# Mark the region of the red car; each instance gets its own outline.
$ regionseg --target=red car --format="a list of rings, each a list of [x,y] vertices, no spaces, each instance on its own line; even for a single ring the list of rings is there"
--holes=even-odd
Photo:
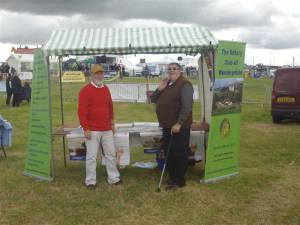
[[[300,119],[300,68],[283,68],[285,69],[280,69],[275,72],[275,76],[273,84],[272,99],[272,107],[271,111],[272,117],[274,123],[280,123],[283,119],[287,118],[294,119]]]

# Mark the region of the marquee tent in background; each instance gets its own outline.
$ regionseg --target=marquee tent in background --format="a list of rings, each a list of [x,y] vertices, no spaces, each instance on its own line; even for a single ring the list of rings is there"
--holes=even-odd
[[[64,126],[64,114],[62,92],[62,84],[61,80],[62,74],[62,57],[72,55],[89,55],[112,54],[118,55],[137,54],[185,54],[194,56],[200,53],[199,64],[199,97],[201,105],[201,117],[197,119],[211,123],[211,118],[213,102],[213,91],[216,90],[213,86],[215,82],[216,54],[221,54],[223,50],[219,50],[218,45],[219,44],[210,31],[203,27],[197,26],[189,27],[170,27],[136,28],[109,28],[87,29],[63,29],[54,31],[48,41],[43,48],[36,53],[32,89],[32,98],[31,113],[29,129],[28,151],[25,169],[25,174],[38,177],[43,178],[43,174],[39,172],[40,168],[47,164],[49,173],[46,177],[47,180],[54,178],[53,162],[53,151],[51,142],[52,128],[52,124],[47,124],[51,117],[51,90],[49,80],[49,70],[43,70],[49,62],[49,56],[58,56],[60,77],[61,115],[61,125]],[[244,63],[244,54],[245,44],[241,43],[231,42],[230,47],[223,45],[226,51],[233,52],[237,45],[241,50],[241,54],[235,56],[234,63],[225,66],[229,66],[221,76],[224,78],[233,78],[229,70],[235,71],[237,65],[239,66]],[[41,97],[41,85],[49,91]],[[238,132],[231,132],[239,136],[239,124],[229,129],[236,129]],[[43,118],[47,109],[49,107],[49,117],[47,121]],[[50,105],[39,103],[46,98]],[[228,100],[223,98],[218,100],[222,104]],[[38,139],[47,141],[42,143],[37,142]],[[35,81],[43,78],[43,82],[33,82]],[[207,158],[206,165],[211,165]],[[40,118],[37,125],[36,118]],[[204,178],[205,182],[211,180]],[[46,151],[52,152],[46,155]],[[234,151],[239,151],[235,147]],[[42,146],[48,146],[46,149]],[[235,86],[230,88],[231,91]],[[226,176],[222,173],[222,177]]]

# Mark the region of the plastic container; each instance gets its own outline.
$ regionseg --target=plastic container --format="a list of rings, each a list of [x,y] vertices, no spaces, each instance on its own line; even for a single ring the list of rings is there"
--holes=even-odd
[[[144,148],[144,153],[147,154],[156,154],[160,153],[160,149],[152,148]]]
[[[86,148],[84,135],[80,133],[73,133],[66,135],[69,152],[70,161],[71,160],[85,160],[86,158]]]
[[[1,121],[0,122],[0,146],[11,146],[12,144],[12,127],[10,122],[3,120]]]
[[[159,148],[161,147],[161,143],[162,135],[161,131],[157,130],[152,130],[154,131],[150,131],[142,132],[140,134],[143,148]]]
[[[163,170],[164,162],[165,164],[165,159],[163,158],[156,157],[156,160],[158,167],[159,170]]]

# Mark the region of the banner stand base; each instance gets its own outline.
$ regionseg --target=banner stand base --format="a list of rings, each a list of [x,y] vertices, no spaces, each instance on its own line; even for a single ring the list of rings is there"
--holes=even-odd
[[[52,182],[54,179],[53,177],[45,177],[31,174],[27,172],[23,172],[24,175],[27,176],[34,178],[36,178],[40,180]]]
[[[239,172],[234,172],[236,173],[229,174],[222,176],[206,180],[203,178],[204,179],[200,179],[200,183],[213,183],[223,179],[229,178],[233,176],[235,176],[239,174]]]

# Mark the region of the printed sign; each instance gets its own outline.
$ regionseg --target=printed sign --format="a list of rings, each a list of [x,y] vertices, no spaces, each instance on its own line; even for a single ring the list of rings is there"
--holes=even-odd
[[[217,51],[217,59],[215,71],[216,74],[213,89],[213,93],[212,116],[210,127],[208,145],[206,158],[204,182],[208,182],[220,179],[237,174],[239,169],[238,162],[239,157],[240,123],[240,117],[242,98],[245,48],[245,43],[232,42],[224,41],[220,41]]]
[[[52,180],[51,168],[52,164],[52,142],[51,137],[52,133],[51,128],[51,114],[49,86],[48,68],[42,51],[38,49],[34,56],[34,64],[32,84],[31,109],[29,121],[29,133],[27,149],[27,155],[25,165],[25,169],[24,174],[30,176],[36,177],[42,179],[48,180]]]
[[[216,79],[237,78],[243,78],[244,74],[244,69],[245,47],[245,43],[234,42],[226,41],[219,41],[219,43],[217,51],[216,63],[215,76]]]
[[[68,71],[64,72],[64,73],[62,77],[62,81],[63,83],[80,82],[85,82],[85,77],[83,72],[81,71]]]
[[[214,180],[220,179],[227,176],[233,175],[238,173],[238,160],[240,129],[240,113],[234,114],[229,114],[214,116],[211,123],[209,134],[209,140],[207,154],[206,158],[205,173],[204,181],[207,182]]]

